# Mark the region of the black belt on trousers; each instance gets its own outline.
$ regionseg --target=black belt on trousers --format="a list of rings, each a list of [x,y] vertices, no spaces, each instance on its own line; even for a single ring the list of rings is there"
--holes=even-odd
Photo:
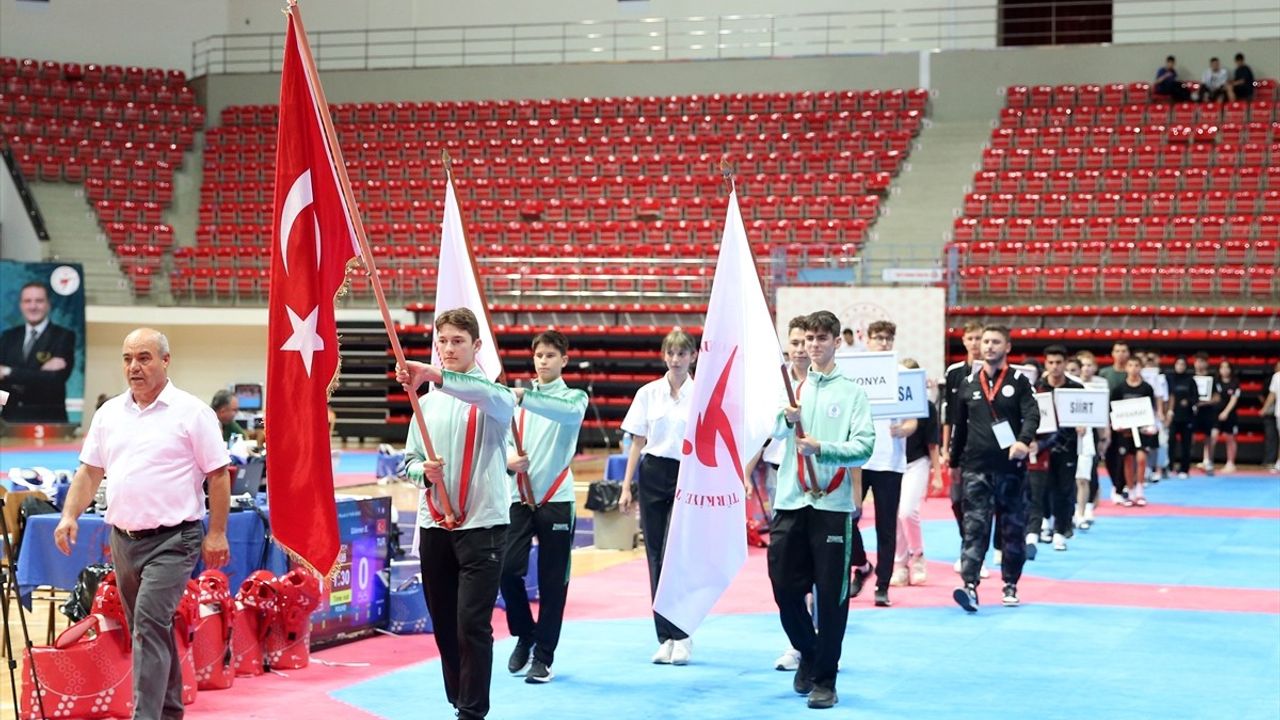
[[[116,532],[132,540],[138,540],[158,535],[185,530],[201,524],[201,520],[190,520],[171,526],[163,526],[150,529],[138,530],[126,530],[119,528],[115,528]]]

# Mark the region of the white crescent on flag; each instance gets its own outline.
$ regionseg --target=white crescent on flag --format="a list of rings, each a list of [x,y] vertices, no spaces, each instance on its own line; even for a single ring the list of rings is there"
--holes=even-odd
[[[299,175],[290,188],[285,200],[281,215],[280,252],[284,270],[288,275],[288,247],[291,230],[299,215],[313,203],[313,190],[311,180],[311,170],[307,169]],[[313,216],[316,266],[319,270],[322,255],[320,226],[318,219]]]

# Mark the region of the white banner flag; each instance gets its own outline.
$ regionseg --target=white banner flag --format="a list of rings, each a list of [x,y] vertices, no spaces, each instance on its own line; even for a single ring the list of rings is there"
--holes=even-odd
[[[461,216],[452,181],[446,182],[446,193],[439,260],[437,286],[433,318],[446,311],[463,307],[470,309],[478,318],[481,346],[475,361],[490,381],[496,380],[502,372],[497,346],[491,328],[487,304],[479,284],[478,272],[471,249],[465,235]],[[431,364],[440,366],[440,360],[433,336]]]
[[[759,280],[734,191],[730,196],[726,221],[703,332],[672,517],[666,542],[662,571],[653,608],[686,633],[693,634],[736,575],[746,559],[746,518],[743,476],[746,463],[759,450],[772,431],[779,408],[777,392],[761,392],[778,385],[778,341]]]

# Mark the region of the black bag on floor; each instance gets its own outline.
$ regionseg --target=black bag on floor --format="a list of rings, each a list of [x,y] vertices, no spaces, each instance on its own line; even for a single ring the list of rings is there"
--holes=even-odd
[[[585,504],[586,508],[594,512],[610,512],[618,509],[622,487],[621,483],[610,481],[602,480],[590,483]]]
[[[105,576],[113,571],[113,564],[90,564],[79,573],[78,579],[68,598],[60,608],[61,612],[73,622],[79,622],[90,615],[93,602],[97,589],[101,581]]]

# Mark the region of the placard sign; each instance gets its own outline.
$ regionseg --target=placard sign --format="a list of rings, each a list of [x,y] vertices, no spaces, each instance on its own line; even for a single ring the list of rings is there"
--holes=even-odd
[[[1154,408],[1150,398],[1141,397],[1111,402],[1111,414],[1112,426],[1117,430],[1131,430],[1136,447],[1141,444],[1138,434],[1138,428],[1150,426],[1155,424]]]
[[[895,352],[863,352],[836,357],[835,361],[843,373],[864,389],[872,403],[879,402],[894,403],[898,401],[898,379],[899,367]]]
[[[1043,392],[1034,394],[1039,408],[1040,421],[1037,430],[1037,434],[1044,434],[1056,432],[1058,427],[1054,403],[1054,392]]]
[[[870,407],[872,419],[900,419],[923,418],[928,417],[928,401],[925,369],[899,369],[897,373],[897,399],[893,402],[872,402]]]
[[[1036,383],[1039,376],[1039,369],[1033,365],[1023,365],[1010,363],[1009,367],[1014,370],[1016,376],[1024,376],[1033,387]]]
[[[1199,398],[1202,402],[1211,399],[1213,388],[1213,376],[1196,375],[1194,378],[1197,388]]]
[[[1058,424],[1062,427],[1082,427],[1093,428],[1110,426],[1109,406],[1109,391],[1105,389],[1059,389],[1052,392]]]

